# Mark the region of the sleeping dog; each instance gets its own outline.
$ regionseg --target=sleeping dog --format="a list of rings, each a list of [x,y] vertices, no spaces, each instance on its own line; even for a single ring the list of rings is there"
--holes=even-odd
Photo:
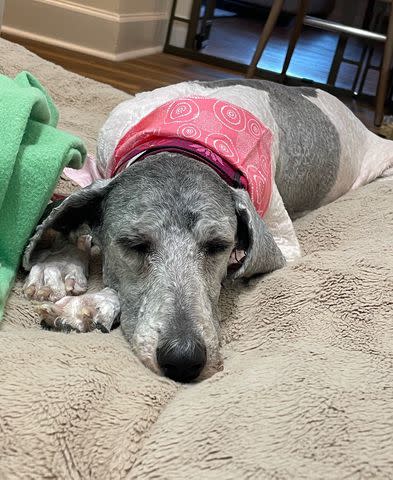
[[[223,281],[241,279],[273,271],[297,260],[301,252],[291,218],[333,201],[345,193],[392,171],[393,153],[392,143],[373,134],[336,98],[321,90],[290,87],[259,80],[209,82],[187,82],[139,94],[114,109],[99,134],[96,163],[87,162],[81,171],[66,170],[66,174],[85,187],[51,208],[26,249],[23,266],[30,271],[24,287],[26,297],[44,302],[39,311],[46,325],[56,329],[84,332],[97,328],[108,332],[119,313],[122,329],[134,352],[147,367],[177,381],[188,382],[220,368],[218,299]],[[102,250],[104,288],[101,292],[86,293],[90,240]],[[51,248],[38,247],[48,232],[58,232]]]

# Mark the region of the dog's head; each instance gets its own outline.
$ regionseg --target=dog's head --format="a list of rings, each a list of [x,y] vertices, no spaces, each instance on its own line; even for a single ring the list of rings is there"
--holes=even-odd
[[[138,162],[113,180],[100,181],[70,196],[44,226],[68,233],[86,222],[91,227],[94,240],[102,250],[104,283],[118,292],[121,305],[121,322],[122,328],[135,353],[146,366],[178,381],[190,381],[201,375],[205,376],[220,367],[219,338],[219,317],[218,300],[222,283],[226,279],[248,278],[254,275],[272,271],[283,266],[285,261],[264,223],[258,215],[245,191],[232,189],[208,166],[178,154],[160,153]],[[245,251],[246,255],[236,269],[227,270],[233,250]]]

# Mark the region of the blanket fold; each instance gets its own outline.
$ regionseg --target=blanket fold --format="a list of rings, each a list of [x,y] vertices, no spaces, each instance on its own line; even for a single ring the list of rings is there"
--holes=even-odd
[[[22,72],[13,79],[0,74],[0,248],[0,320],[2,316],[5,302],[15,276],[23,249],[50,198],[64,167],[68,165],[74,168],[80,168],[87,153],[81,139],[57,129],[59,115],[56,107],[49,95],[34,76],[27,72]]]

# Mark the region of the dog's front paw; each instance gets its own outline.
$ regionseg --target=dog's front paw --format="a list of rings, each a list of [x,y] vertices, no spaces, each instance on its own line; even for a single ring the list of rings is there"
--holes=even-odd
[[[45,303],[38,305],[36,309],[42,320],[42,325],[48,328],[65,331],[89,332],[95,329],[98,329],[104,332],[109,332],[113,324],[120,312],[120,304],[116,293],[111,288],[106,288],[99,292],[87,294],[78,297],[67,296],[54,303]]]
[[[34,300],[43,301],[48,300],[52,302],[56,302],[67,295],[80,295],[87,291],[87,281],[85,273],[85,268],[83,264],[68,264],[67,261],[57,261],[56,260],[36,264],[32,268],[23,288],[24,293],[27,298]]]

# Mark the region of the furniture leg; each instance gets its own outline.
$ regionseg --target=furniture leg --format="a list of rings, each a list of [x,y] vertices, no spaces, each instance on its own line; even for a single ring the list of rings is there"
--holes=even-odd
[[[384,107],[390,74],[390,70],[393,53],[393,5],[391,5],[389,19],[388,28],[382,63],[378,83],[377,89],[376,104],[374,120],[374,125],[378,127],[382,124],[384,113]]]
[[[246,74],[246,78],[250,78],[254,76],[258,62],[261,57],[265,47],[271,35],[276,24],[278,18],[283,6],[284,0],[274,0],[273,4],[270,11],[268,18],[262,32],[254,54],[253,58],[249,67]]]
[[[309,2],[309,0],[299,0],[299,4],[298,11],[296,15],[295,25],[291,35],[287,51],[282,70],[280,77],[283,82],[287,71],[294,51],[298,40],[300,36],[303,26],[303,22]]]

